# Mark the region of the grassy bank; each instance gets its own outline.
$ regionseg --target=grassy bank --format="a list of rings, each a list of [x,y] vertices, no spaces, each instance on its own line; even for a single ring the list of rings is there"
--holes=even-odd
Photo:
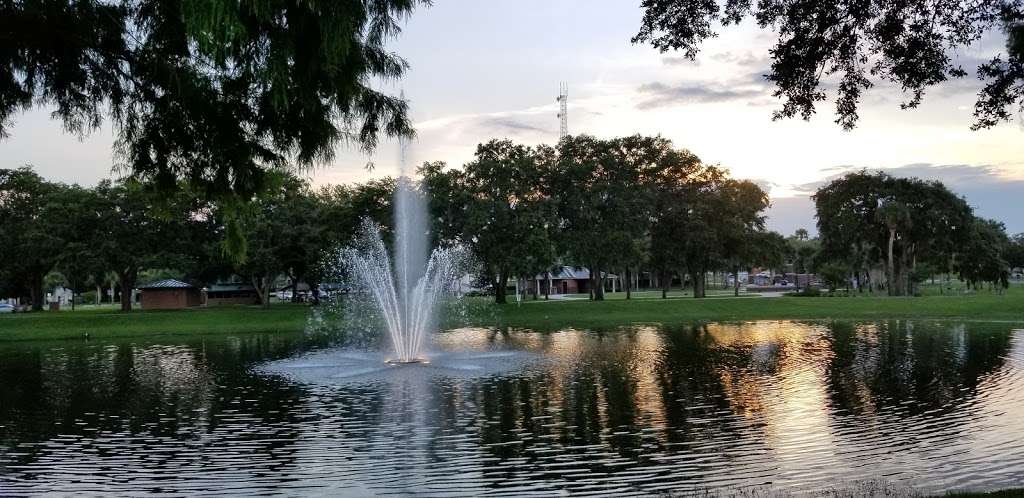
[[[678,323],[692,321],[739,321],[773,319],[840,319],[863,320],[901,319],[952,319],[1024,322],[1024,289],[1017,285],[1006,295],[987,294],[906,298],[870,297],[784,297],[776,298],[715,296],[700,300],[676,295],[664,300],[656,293],[639,294],[637,299],[625,301],[620,294],[602,303],[585,300],[525,301],[518,305],[494,306],[485,297],[470,300],[469,324],[483,326],[508,326],[541,330],[555,330],[568,327],[606,329],[623,325],[647,323]],[[123,313],[110,309],[104,309],[0,315],[0,341],[47,339],[96,339],[141,336],[252,333],[296,333],[303,330],[309,310],[305,305],[277,304],[268,309],[256,307],[223,307],[178,311],[142,311]]]
[[[242,333],[295,333],[303,330],[309,308],[303,305],[279,304],[267,309],[246,306],[222,307],[175,311],[137,311],[125,313],[110,309],[99,309],[0,315],[0,341],[31,340],[77,339],[85,338],[96,339],[142,336],[221,334]]]
[[[616,298],[603,302],[593,302],[585,300],[557,301],[530,301],[504,306],[494,319],[502,325],[547,330],[569,327],[584,328],[608,328],[625,324],[648,323],[674,323],[697,320],[710,321],[737,321],[775,319],[841,319],[864,320],[899,319],[956,319],[1024,322],[1024,289],[1017,285],[1004,295],[981,293],[974,295],[940,296],[936,295],[912,298],[893,298],[880,296],[860,297],[817,297],[744,298],[716,297],[701,299],[681,297],[660,300],[647,295],[630,301]]]

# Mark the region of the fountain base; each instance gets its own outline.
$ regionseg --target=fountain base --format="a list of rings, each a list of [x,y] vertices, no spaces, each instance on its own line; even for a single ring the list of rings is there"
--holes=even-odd
[[[384,362],[389,365],[398,365],[421,364],[427,364],[430,362],[425,358],[413,358],[409,359],[388,359]]]

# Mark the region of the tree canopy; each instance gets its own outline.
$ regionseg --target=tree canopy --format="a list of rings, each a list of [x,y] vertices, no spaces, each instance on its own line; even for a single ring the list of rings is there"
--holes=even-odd
[[[0,139],[7,133],[18,111],[39,106],[52,108],[67,130],[83,135],[110,118],[117,132],[116,151],[127,171],[168,188],[185,179],[213,196],[229,193],[249,194],[260,190],[268,170],[294,165],[305,166],[332,158],[337,143],[348,143],[372,150],[380,135],[401,136],[412,134],[405,100],[376,90],[374,82],[400,78],[408,64],[384,46],[400,29],[400,21],[426,0],[337,0],[248,2],[239,0],[167,1],[153,0],[68,0],[47,2],[0,2]]]
[[[773,95],[783,100],[782,107],[773,114],[775,119],[799,116],[807,120],[814,114],[818,103],[828,98],[826,89],[835,89],[836,122],[846,129],[854,128],[858,119],[858,106],[865,91],[882,82],[900,87],[905,95],[901,108],[917,107],[929,87],[969,75],[968,68],[950,55],[976,43],[988,32],[1001,29],[1007,40],[1005,54],[994,54],[977,68],[977,77],[985,83],[975,104],[973,129],[986,128],[1011,120],[1016,111],[1024,110],[1024,3],[1019,0],[930,0],[860,1],[780,0],[753,2],[746,0],[643,0],[644,18],[633,43],[648,42],[661,51],[681,50],[686,57],[694,59],[704,41],[717,35],[719,28],[737,25],[750,16],[760,29],[772,31],[777,40],[771,51],[772,65],[765,77],[777,87]]]
[[[988,232],[977,228],[973,211],[963,198],[956,195],[939,182],[908,178],[895,178],[886,174],[861,171],[848,174],[825,185],[813,196],[816,206],[823,259],[833,263],[842,263],[853,275],[866,277],[869,269],[877,262],[884,262],[887,273],[887,287],[890,294],[903,295],[915,293],[914,285],[921,279],[917,270],[922,263],[935,270],[947,272],[970,251],[969,245]]]

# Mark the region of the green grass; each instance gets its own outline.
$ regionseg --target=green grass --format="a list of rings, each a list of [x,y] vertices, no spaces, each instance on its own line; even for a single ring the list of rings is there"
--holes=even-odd
[[[309,308],[303,305],[277,304],[268,309],[246,306],[228,306],[175,311],[136,311],[125,313],[109,308],[54,312],[43,312],[0,315],[0,341],[72,339],[82,339],[88,334],[89,339],[100,339],[143,336],[185,335],[248,333],[297,333],[304,329]]]
[[[649,293],[641,293],[641,299],[626,301],[621,296],[602,302],[584,300],[550,301],[528,301],[503,306],[494,317],[501,325],[546,330],[570,327],[581,328],[610,328],[623,325],[646,323],[678,323],[692,321],[736,321],[778,319],[841,319],[864,320],[901,319],[952,319],[1024,322],[1024,288],[1015,285],[1004,295],[983,292],[973,295],[929,295],[913,298],[893,298],[881,296],[827,297],[736,298],[714,297],[698,299],[670,295],[669,299],[651,298]]]
[[[810,320],[817,319],[881,320],[890,319],[945,319],[1016,322],[1024,323],[1024,286],[1016,285],[1005,296],[984,292],[973,295],[927,295],[916,298],[892,298],[880,296],[829,297],[733,298],[727,295],[716,295],[700,300],[683,296],[677,291],[664,300],[657,291],[637,293],[635,300],[626,301],[622,293],[610,294],[606,302],[592,302],[585,299],[557,301],[528,301],[500,306],[491,305],[487,298],[473,298],[470,302],[469,324],[483,326],[506,326],[544,330],[571,328],[610,329],[625,325],[655,323],[682,323],[694,321],[736,321],[790,319]],[[86,336],[95,339],[148,336],[259,333],[298,333],[304,329],[309,311],[307,305],[273,304],[269,309],[241,306],[175,311],[140,311],[122,313],[108,307],[70,311],[0,315],[0,341],[80,339]]]

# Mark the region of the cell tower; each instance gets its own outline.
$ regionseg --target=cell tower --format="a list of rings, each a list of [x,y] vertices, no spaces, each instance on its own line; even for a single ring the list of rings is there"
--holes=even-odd
[[[567,106],[568,90],[567,83],[561,81],[560,86],[560,92],[557,100],[559,103],[559,112],[558,116],[560,120],[560,133],[559,138],[560,140],[564,138],[568,135],[567,112]]]

